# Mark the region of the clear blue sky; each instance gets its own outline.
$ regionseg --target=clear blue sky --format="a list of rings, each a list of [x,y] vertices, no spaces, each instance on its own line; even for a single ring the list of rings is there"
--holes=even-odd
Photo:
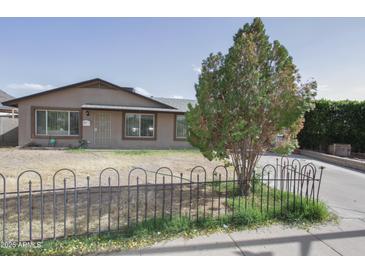
[[[197,80],[199,66],[202,60],[212,52],[220,51],[225,52],[232,43],[232,36],[243,24],[252,20],[251,18],[76,18],[0,18],[0,88],[14,96],[20,96],[97,77],[124,86],[138,87],[141,93],[157,96],[195,98],[194,84]],[[365,18],[263,18],[267,31],[271,38],[279,40],[286,46],[303,76],[303,80],[314,78],[319,84],[318,97],[333,99],[352,99],[365,100]]]

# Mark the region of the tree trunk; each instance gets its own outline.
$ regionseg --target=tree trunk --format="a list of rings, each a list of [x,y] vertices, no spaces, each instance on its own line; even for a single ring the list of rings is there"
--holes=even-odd
[[[253,181],[253,177],[254,169],[256,165],[257,159],[258,154],[251,147],[249,150],[245,149],[246,150],[242,150],[236,149],[234,152],[236,153],[231,154],[232,162],[234,166],[236,171],[238,184],[239,188],[239,194],[243,196],[249,196],[250,194],[251,186]]]
[[[252,173],[250,174],[245,167],[240,167],[242,168],[241,170],[236,168],[237,180],[239,195],[244,196],[248,196],[250,193],[252,178]],[[246,169],[246,172],[243,172],[243,169]]]
[[[238,177],[238,183],[240,191],[240,195],[244,196],[248,196],[250,195],[251,187],[252,177],[251,175],[253,174],[247,174],[247,172],[245,177],[242,176],[242,175]]]

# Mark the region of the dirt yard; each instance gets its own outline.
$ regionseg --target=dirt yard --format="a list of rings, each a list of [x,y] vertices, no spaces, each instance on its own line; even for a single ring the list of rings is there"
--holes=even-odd
[[[196,209],[196,184],[191,191],[187,185],[180,189],[180,173],[183,173],[183,178],[190,179],[190,173],[195,166],[203,166],[207,172],[207,180],[211,179],[214,168],[222,163],[215,161],[211,162],[204,158],[199,151],[195,150],[119,150],[102,151],[90,150],[73,150],[9,149],[1,148],[0,153],[0,172],[6,179],[6,230],[8,239],[16,239],[17,233],[17,178],[25,170],[36,170],[42,177],[44,200],[44,237],[52,237],[53,233],[57,236],[63,236],[65,227],[67,234],[73,234],[74,224],[78,224],[77,233],[85,233],[87,194],[87,176],[90,176],[90,231],[97,232],[98,216],[98,208],[101,204],[101,229],[106,230],[112,217],[112,229],[115,229],[115,221],[117,217],[117,212],[120,212],[121,225],[125,225],[127,218],[127,192],[131,203],[131,222],[139,214],[140,219],[144,216],[143,209],[149,217],[153,216],[156,209],[158,217],[165,211],[167,215],[178,212],[178,201],[182,198],[182,212],[186,211],[188,207],[187,202],[192,198],[192,207]],[[39,179],[35,174],[27,173],[19,179],[20,199],[20,215],[21,239],[29,239],[29,204],[32,200],[33,232],[35,238],[40,237],[40,187]],[[62,168],[72,169],[76,174],[76,180],[78,192],[77,205],[77,220],[74,222],[75,202],[74,181],[68,172],[60,172],[55,179],[56,199],[53,190],[53,175]],[[155,182],[155,171],[161,167],[167,167],[171,169],[175,177],[158,175],[156,180],[160,185],[164,180],[166,184],[166,192],[161,190],[162,186],[156,187]],[[120,175],[121,188],[108,188],[108,180],[110,176],[111,186],[116,186],[118,182],[114,172],[105,172],[100,180],[103,188],[98,187],[100,171],[110,167],[116,169]],[[140,167],[148,171],[146,181],[143,172],[137,170],[131,176],[131,194],[125,187],[128,183],[128,173],[135,167]],[[3,209],[3,183],[0,176],[0,227],[2,227]],[[197,182],[197,174],[199,174],[198,182],[204,181],[204,174],[200,168],[194,170],[193,182]],[[135,194],[137,176],[139,180],[140,190],[139,196]],[[120,200],[120,211],[117,210],[117,193],[121,193]],[[210,197],[206,209],[213,209]],[[66,179],[67,195],[64,191],[64,179]],[[139,211],[136,211],[136,200],[140,204]],[[221,203],[214,200],[214,209]],[[98,192],[102,189],[102,196],[101,201]],[[201,188],[200,196],[206,195]],[[160,173],[169,174],[166,169]],[[160,201],[166,201],[163,208]],[[143,205],[148,200],[148,208]],[[175,184],[174,188],[170,186],[171,182]],[[175,201],[172,206],[170,198]],[[147,182],[148,188],[143,188]],[[146,197],[144,189],[148,190]],[[154,208],[156,198],[157,208]],[[111,211],[108,215],[108,205]],[[33,196],[29,195],[31,189]],[[57,222],[53,224],[54,217]],[[210,189],[208,184],[208,196]],[[65,207],[68,213],[64,213]]]
[[[6,177],[7,183],[7,191],[15,190],[17,178],[20,173],[26,170],[36,170],[41,174],[43,181],[44,188],[52,188],[53,176],[56,171],[63,168],[67,168],[76,172],[78,185],[86,185],[86,176],[90,176],[90,185],[98,184],[100,171],[106,168],[111,167],[117,169],[120,174],[121,184],[127,184],[128,172],[135,167],[140,167],[152,172],[148,174],[148,181],[153,183],[154,177],[153,172],[162,167],[169,167],[173,172],[175,176],[179,176],[182,172],[185,178],[189,178],[190,172],[194,166],[200,165],[206,168],[209,176],[212,172],[214,167],[222,163],[215,161],[211,162],[203,157],[199,151],[191,149],[187,150],[114,150],[107,151],[87,150],[44,150],[40,149],[34,150],[28,149],[0,148],[0,172]],[[31,174],[27,174],[21,178],[20,189],[27,189],[29,180],[32,179],[33,183],[37,182],[37,177]],[[63,178],[72,178],[65,173],[61,173],[56,179],[58,185],[63,182]],[[137,176],[143,178],[142,172],[136,171]],[[116,183],[113,177],[113,173],[109,173],[112,178],[112,184]],[[0,190],[2,190],[2,183],[0,178]],[[107,172],[104,176],[109,176]]]

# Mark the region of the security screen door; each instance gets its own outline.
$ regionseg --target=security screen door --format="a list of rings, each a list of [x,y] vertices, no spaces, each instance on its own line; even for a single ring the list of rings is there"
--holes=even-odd
[[[103,112],[97,111],[94,116],[94,144],[100,146],[107,146],[111,144],[111,113],[109,112]]]

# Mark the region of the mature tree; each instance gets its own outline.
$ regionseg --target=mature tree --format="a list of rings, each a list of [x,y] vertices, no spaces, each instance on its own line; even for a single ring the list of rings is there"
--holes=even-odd
[[[194,107],[190,105],[186,116],[188,124],[189,140],[193,146],[198,147],[204,156],[210,160],[215,159],[225,159],[230,161],[236,170],[242,193],[248,196],[250,189],[250,184],[254,169],[261,153],[273,147],[277,134],[284,134],[284,141],[280,143],[280,148],[289,151],[296,147],[296,136],[302,126],[304,113],[312,107],[315,94],[316,82],[302,83],[298,71],[286,49],[278,41],[270,42],[261,19],[255,18],[251,24],[245,24],[234,37],[234,43],[225,56],[221,53],[213,54],[203,61],[198,83],[194,86],[196,90],[197,103]]]

